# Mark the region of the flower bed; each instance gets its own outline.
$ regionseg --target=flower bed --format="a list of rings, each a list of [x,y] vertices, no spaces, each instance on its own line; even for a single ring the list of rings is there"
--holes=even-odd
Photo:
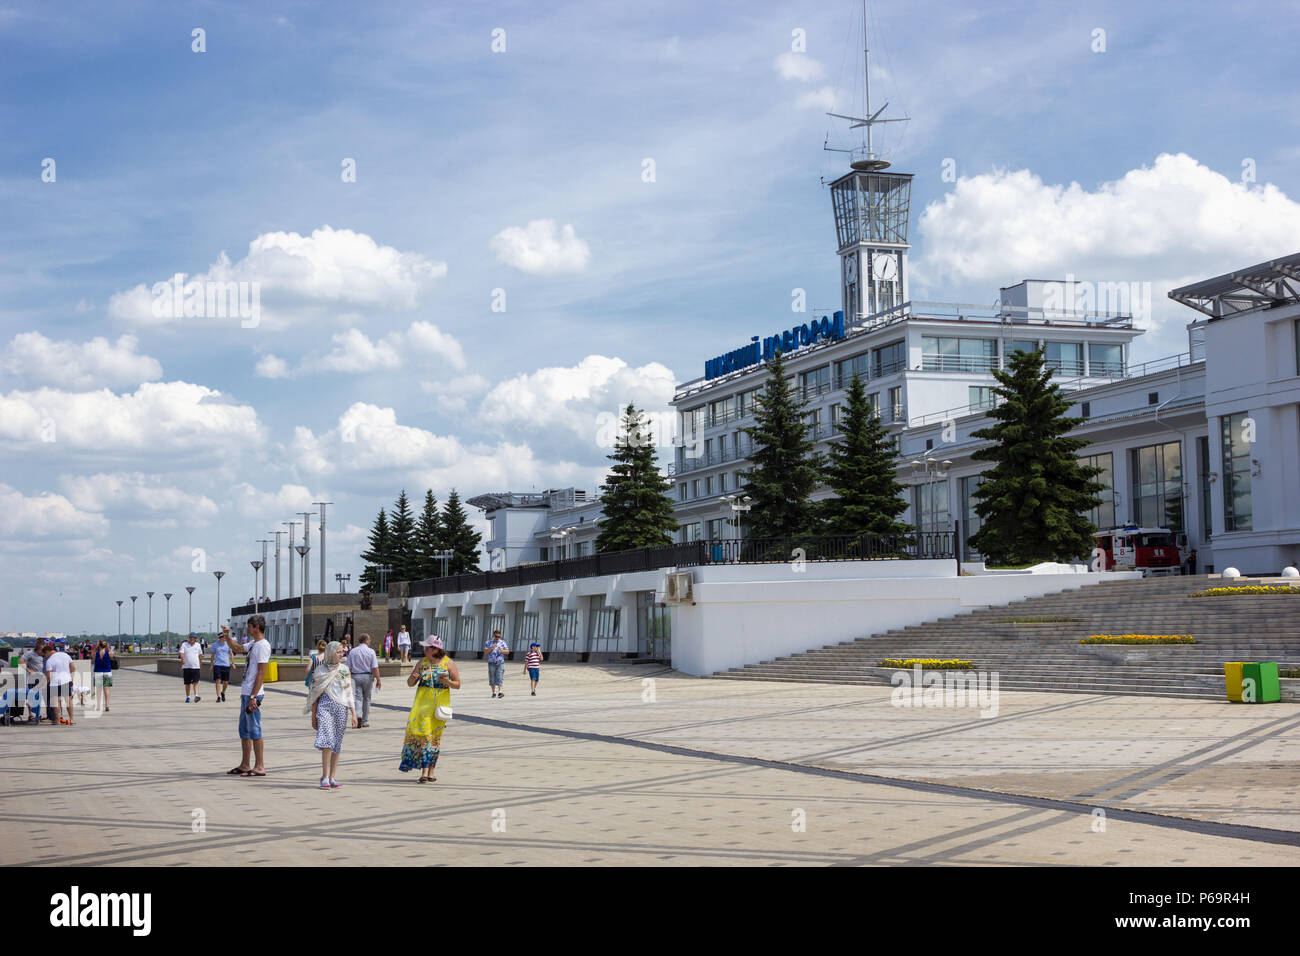
[[[1170,644],[1194,644],[1198,642],[1189,635],[1157,635],[1128,634],[1124,635],[1092,635],[1085,639],[1080,640],[1079,644],[1116,644],[1139,645]]]
[[[879,667],[910,669],[919,665],[924,669],[933,670],[971,670],[975,669],[972,662],[963,660],[917,659],[887,659],[879,663]]]
[[[1300,588],[1285,586],[1263,585],[1246,585],[1244,586],[1228,586],[1211,588],[1194,593],[1193,597],[1248,595],[1281,594],[1300,595]]]

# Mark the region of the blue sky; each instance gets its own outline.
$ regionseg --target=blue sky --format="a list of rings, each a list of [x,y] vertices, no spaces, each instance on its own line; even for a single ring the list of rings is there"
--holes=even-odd
[[[861,108],[858,3],[252,4],[0,3],[0,506],[0,630],[100,630],[115,626],[114,599],[146,590],[211,593],[209,569],[230,569],[243,599],[255,540],[324,495],[332,500],[329,574],[360,571],[355,556],[375,512],[405,486],[413,497],[574,484],[593,489],[605,464],[598,419],[627,401],[662,409],[675,383],[699,376],[704,360],[784,323],[796,287],[818,308],[839,306],[833,225],[822,178],[838,176],[844,160],[821,145],[846,138],[823,113]],[[1293,64],[1300,18],[1294,5],[1161,3],[911,3],[872,3],[873,101],[913,120],[880,135],[898,170],[913,172],[913,299],[985,303],[1023,276],[1151,283],[1154,305],[1140,358],[1182,351],[1187,313],[1164,299],[1169,286],[1297,250],[1300,245],[1300,105]],[[147,313],[151,287],[176,273],[260,282],[263,317],[255,328],[216,318],[160,319]],[[193,52],[193,29],[205,30],[206,52]]]

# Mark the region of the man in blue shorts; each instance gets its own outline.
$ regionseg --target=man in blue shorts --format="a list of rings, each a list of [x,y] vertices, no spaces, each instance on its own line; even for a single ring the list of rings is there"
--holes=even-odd
[[[264,635],[266,618],[259,614],[250,617],[246,624],[249,640],[243,644],[238,643],[226,632],[221,639],[233,653],[247,653],[241,692],[241,702],[239,716],[239,732],[242,754],[241,764],[226,773],[243,777],[266,777],[261,722],[261,709],[263,698],[263,685],[272,650]]]

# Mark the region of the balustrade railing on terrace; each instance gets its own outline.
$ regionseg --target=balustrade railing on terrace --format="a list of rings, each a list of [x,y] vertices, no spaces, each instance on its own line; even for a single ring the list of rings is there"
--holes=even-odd
[[[953,531],[915,532],[906,535],[790,536],[775,538],[705,539],[660,547],[611,552],[519,566],[499,571],[475,572],[410,582],[409,591],[411,598],[541,583],[628,572],[727,564],[778,563],[833,561],[941,559],[953,558]]]

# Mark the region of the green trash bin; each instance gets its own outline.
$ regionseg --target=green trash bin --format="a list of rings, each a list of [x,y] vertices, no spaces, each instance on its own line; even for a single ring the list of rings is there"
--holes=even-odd
[[[1280,701],[1280,686],[1277,662],[1256,662],[1244,664],[1242,676],[1244,687],[1253,687],[1253,701],[1247,702],[1263,703]]]
[[[16,654],[11,656],[10,663],[10,667],[18,667],[20,663],[21,656]]]

